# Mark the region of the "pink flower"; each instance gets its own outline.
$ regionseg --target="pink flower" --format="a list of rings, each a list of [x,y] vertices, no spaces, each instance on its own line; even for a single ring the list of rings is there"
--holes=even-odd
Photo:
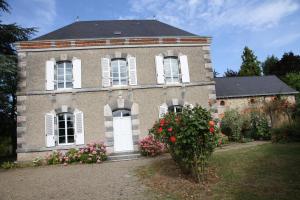
[[[63,165],[66,166],[69,164],[65,162]]]
[[[92,155],[93,153],[94,155],[98,153],[96,151],[92,151]]]

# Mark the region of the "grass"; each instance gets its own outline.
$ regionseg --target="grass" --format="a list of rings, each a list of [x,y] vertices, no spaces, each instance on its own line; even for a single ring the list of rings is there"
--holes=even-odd
[[[300,143],[291,143],[289,144],[268,144],[236,150],[231,150],[223,152],[216,152],[212,157],[210,163],[210,170],[209,181],[207,185],[203,185],[197,184],[187,177],[182,174],[170,157],[166,156],[158,160],[151,165],[139,169],[138,173],[143,183],[151,187],[155,193],[160,194],[161,199],[241,199],[245,200],[284,199],[288,200],[293,199],[300,199]]]

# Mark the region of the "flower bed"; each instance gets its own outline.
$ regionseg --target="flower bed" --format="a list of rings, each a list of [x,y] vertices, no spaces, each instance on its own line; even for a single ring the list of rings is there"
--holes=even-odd
[[[149,156],[153,157],[162,154],[164,150],[164,144],[156,140],[155,139],[152,135],[149,135],[140,140],[139,145],[140,150],[141,154],[141,155],[145,156]]]

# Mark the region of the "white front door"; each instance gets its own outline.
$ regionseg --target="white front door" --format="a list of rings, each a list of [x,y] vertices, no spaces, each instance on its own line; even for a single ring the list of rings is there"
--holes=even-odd
[[[113,117],[113,124],[114,144],[114,151],[116,152],[133,151],[133,147],[132,130],[131,117],[129,116],[125,116],[127,117]]]

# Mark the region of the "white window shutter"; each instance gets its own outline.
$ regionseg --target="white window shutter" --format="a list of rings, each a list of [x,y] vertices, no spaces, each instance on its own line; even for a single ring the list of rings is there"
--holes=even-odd
[[[164,116],[168,111],[168,106],[166,104],[162,104],[159,108],[159,118],[163,118]]]
[[[54,129],[55,131],[54,124],[54,114],[48,113],[45,116],[45,135],[46,145],[47,147],[51,147],[55,146],[55,140]]]
[[[129,77],[129,85],[137,85],[137,78],[136,63],[136,58],[131,56],[128,56],[127,61],[128,61]]]
[[[75,111],[74,113],[75,119],[75,141],[76,145],[79,145],[84,144],[84,125],[83,112],[79,111]]]
[[[72,60],[73,68],[73,88],[81,88],[81,60],[77,58],[75,58]]]
[[[163,84],[165,83],[164,76],[163,61],[163,56],[159,55],[155,57],[156,68],[157,82],[159,84]]]
[[[47,60],[49,61],[46,61],[46,90],[54,90],[54,69],[55,61],[51,60]]]
[[[180,65],[182,77],[182,83],[188,83],[190,82],[189,69],[187,57],[186,55],[182,55],[180,56],[179,57],[180,61]]]
[[[110,87],[111,85],[110,66],[110,59],[108,58],[101,58],[102,74],[102,86],[105,87]]]

